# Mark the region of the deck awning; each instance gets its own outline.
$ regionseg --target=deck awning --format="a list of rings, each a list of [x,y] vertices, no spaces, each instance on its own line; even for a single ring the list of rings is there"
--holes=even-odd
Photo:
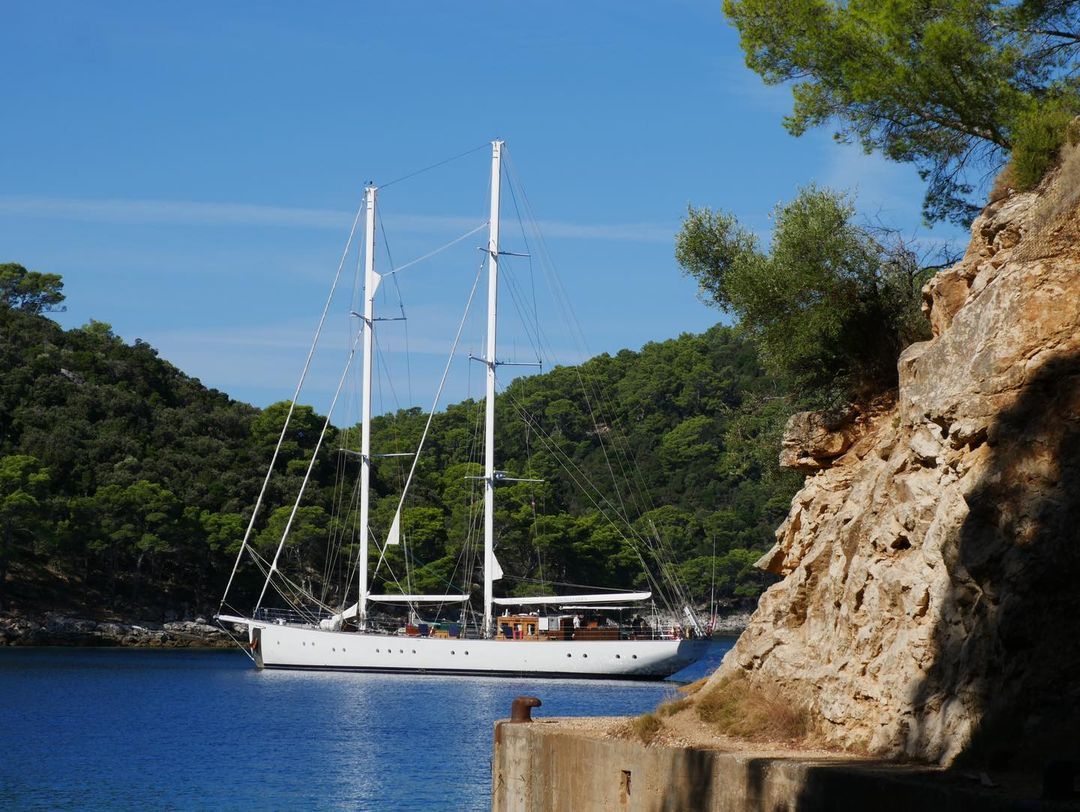
[[[585,594],[554,596],[516,597],[504,598],[494,598],[493,603],[502,606],[521,606],[579,604],[609,604],[613,602],[638,602],[648,600],[653,596],[650,590],[643,592],[619,593]]]
[[[396,603],[460,603],[469,600],[470,595],[460,594],[432,595],[414,594],[368,594],[368,600],[373,602]]]

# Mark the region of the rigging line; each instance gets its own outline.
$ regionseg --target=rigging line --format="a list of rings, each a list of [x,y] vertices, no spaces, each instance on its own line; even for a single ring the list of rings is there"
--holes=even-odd
[[[386,254],[389,266],[393,269],[394,265],[390,248],[389,241],[386,234],[384,218],[380,214],[378,217],[378,224],[383,240],[383,247]]]
[[[478,489],[478,480],[468,480],[470,491],[468,495],[467,510],[464,516],[462,549],[458,557],[451,579],[457,574],[459,567],[462,571],[463,590],[467,588],[471,590],[472,578],[477,559],[476,539],[478,538],[481,509],[476,493]],[[467,448],[467,464],[480,466],[481,453],[479,439],[484,410],[482,401],[475,402],[472,436]]]
[[[279,557],[298,510],[324,439],[335,407],[348,374],[360,340],[364,334],[364,330],[358,330],[347,360],[346,367],[339,381],[316,445],[307,468],[296,499],[280,541],[271,566],[271,574],[276,570]],[[256,606],[256,610],[260,607],[266,589],[265,584]]]
[[[383,545],[380,552],[380,556],[372,577],[373,584],[384,562],[390,575],[390,577],[396,585],[400,586],[400,581],[392,568],[390,560],[386,557],[387,545]],[[389,582],[384,576],[384,584]],[[373,539],[377,544],[377,539]]]
[[[455,579],[458,573],[459,569],[463,569],[466,566],[464,562],[468,544],[467,540],[468,536],[468,528],[466,528],[466,538],[463,542],[461,550],[456,558],[454,568],[446,579],[442,579],[445,584],[450,587],[455,586]],[[463,575],[463,580],[462,589],[463,593],[467,591],[471,592],[471,585],[465,581],[466,575]]]
[[[331,586],[337,579],[336,568],[341,559],[348,528],[350,510],[346,508],[340,526],[340,531],[335,533],[335,548],[332,557],[328,556],[325,569],[326,573],[322,593],[322,600],[327,600]],[[348,468],[348,455],[339,454],[335,483],[335,493],[341,492],[340,503],[335,503],[335,513],[331,518],[331,527],[338,526],[335,517],[341,513],[342,506],[347,505],[351,508],[355,507],[355,494],[349,493],[355,489],[347,487],[346,473]],[[352,297],[349,310],[350,314],[363,309],[360,304],[363,292],[361,267],[363,252],[357,251]],[[346,426],[340,433],[340,447],[350,449],[350,439],[353,430]],[[345,348],[347,352],[353,328],[352,316],[347,316],[345,322]],[[351,413],[349,407],[354,395],[358,395],[359,386],[348,388],[345,414]],[[345,580],[346,590],[350,581],[348,575]],[[356,488],[360,487],[358,476]]]
[[[537,561],[537,569],[541,579],[543,579],[543,563],[541,549],[537,540],[539,532],[539,520],[536,507],[536,492],[530,494],[530,503],[532,515],[532,523],[531,530],[533,545],[536,551]],[[526,423],[525,437],[526,457],[526,476],[531,476],[536,473],[533,467],[534,462],[531,438],[531,427]],[[519,385],[523,403],[526,396],[525,392],[526,384],[524,377],[521,377]],[[543,489],[540,495],[543,499]]]
[[[562,288],[557,276],[550,262],[550,256],[547,256],[547,264],[549,268],[549,283],[554,280],[555,284],[551,286],[552,292],[555,297],[557,302],[562,306],[566,317],[566,321],[572,332],[576,329],[575,337],[579,346],[584,346],[581,335],[580,326],[577,322],[571,308],[567,306],[565,289]],[[623,501],[620,492],[619,499],[621,506],[621,510],[615,509],[622,520],[638,541],[638,543],[645,545],[651,552],[659,563],[662,559],[660,551],[655,549],[651,539],[646,535],[639,535],[637,531],[633,528],[626,511],[626,506]],[[634,548],[637,555],[649,580],[654,584],[658,593],[665,602],[670,604],[665,595],[666,590],[652,576],[651,571],[645,562],[639,549]],[[623,476],[632,482],[635,477],[628,477],[625,468],[626,462],[622,453],[617,453],[616,458],[619,460],[620,468],[623,468]],[[610,460],[607,460],[608,471],[613,483],[615,482],[614,472],[612,468]],[[600,497],[613,508],[615,508],[606,497]],[[560,464],[569,471],[565,461],[560,460]],[[637,479],[641,481],[641,476],[640,471],[637,471]],[[567,456],[567,460],[576,468],[577,466]],[[619,532],[625,540],[630,541],[625,534]],[[602,394],[594,391],[594,396],[598,395],[603,400]],[[595,414],[593,414],[593,421],[595,425],[596,419]],[[607,517],[609,522],[611,521],[610,517]],[[538,427],[542,433],[542,428]],[[617,484],[615,489],[618,491]],[[599,488],[596,493],[599,494]],[[542,234],[540,238],[542,242]]]
[[[409,321],[405,319],[403,303],[402,302],[401,307],[402,318],[406,320],[403,323],[404,330],[405,348],[406,376],[408,402],[412,406],[413,398],[411,368],[411,356],[409,332]],[[398,287],[397,277],[393,276],[395,287],[398,291],[399,297],[399,303],[401,300],[400,290]]]
[[[411,355],[409,347],[409,326],[405,311],[400,287],[397,276],[393,273],[392,278],[397,295],[399,311],[403,321],[405,337],[405,356],[408,402],[412,405],[411,362]],[[385,221],[380,215],[379,226],[382,234],[384,249],[387,255],[389,267],[393,270],[394,266],[389,240],[385,228]],[[392,381],[387,371],[387,379],[390,385],[396,408],[394,424],[396,432],[396,413],[401,411],[400,401],[393,387]],[[383,363],[388,370],[389,366],[384,360]]]
[[[456,560],[454,569],[450,576],[452,582],[460,568],[462,575],[462,590],[472,592],[472,578],[477,559],[477,548],[476,539],[478,535],[482,509],[476,495],[478,481],[469,479],[466,484],[469,489],[466,511],[464,515],[462,548]],[[479,465],[479,450],[477,441],[482,415],[482,404],[477,403],[473,425],[473,435],[468,448],[468,458],[466,462],[471,465]]]
[[[571,476],[578,475],[591,490],[587,491],[583,489],[590,498],[595,498],[590,494],[595,493],[597,499],[605,503],[631,531],[637,538],[637,532],[632,528],[632,524],[627,515],[618,508],[589,478],[582,468],[570,458],[568,454],[559,447],[557,443],[532,414],[527,411],[522,403],[515,398],[510,391],[509,397],[523,419],[532,425],[541,441],[552,451],[556,459]],[[625,534],[620,534],[626,539]]]
[[[605,587],[593,585],[570,582],[556,581],[547,581],[550,585],[593,590],[603,592],[622,593],[628,590],[623,587]],[[532,578],[508,575],[504,578],[517,582],[534,583],[540,584],[545,582]]]
[[[340,528],[332,554],[332,565],[329,561],[326,567],[325,581],[321,601],[326,602],[330,583],[340,577],[338,568],[343,556],[347,538],[355,538],[355,526],[360,488],[360,480],[358,476],[354,486],[347,489],[342,485],[341,505],[336,514],[331,517],[331,522],[335,523],[335,515]],[[354,573],[351,551],[344,563],[347,575],[343,585],[342,601],[351,586]],[[343,459],[341,467],[342,484],[345,482],[345,461],[348,455],[338,454]]]
[[[608,453],[609,445],[614,456],[628,494],[639,516],[654,508],[636,459],[630,460],[624,448],[620,447],[620,440],[628,449],[628,442],[617,414],[606,397],[603,388],[594,379],[588,379],[588,386],[578,367],[576,373],[587,403],[595,427],[597,419],[592,400],[599,401],[600,416],[615,430],[606,443],[602,435],[598,437],[614,488],[625,513],[627,513],[622,491],[619,487]],[[588,395],[589,389],[594,394],[591,400]],[[641,490],[635,489],[635,479]]]
[[[626,504],[614,473],[608,454],[607,446],[601,433],[597,431],[597,438],[599,443],[612,480],[612,484],[623,515],[628,515],[626,508]],[[580,372],[580,367],[578,367],[576,376],[584,394],[590,417],[595,428],[597,425],[597,418],[592,404],[592,400],[589,396]]]
[[[399,311],[403,322],[405,337],[405,356],[407,383],[407,392],[410,405],[412,402],[411,365],[411,354],[409,348],[409,325],[404,308],[403,299],[397,275],[395,273],[391,275],[398,300]],[[394,265],[385,229],[384,220],[380,218],[379,223],[383,238],[383,243],[387,254],[389,266],[393,269]]]
[[[387,257],[388,265],[392,270],[394,267],[394,262],[385,228],[385,221],[383,217],[379,215],[378,224],[383,240],[383,246]],[[404,309],[400,288],[396,276],[393,276],[393,279],[398,300],[398,306],[401,317],[404,320],[406,316]],[[380,277],[390,274],[381,274]],[[384,291],[384,301],[386,297]]]
[[[546,270],[545,276],[554,302],[563,310],[564,320],[571,332],[572,338],[580,355],[587,358],[591,354],[570,299],[557,272],[545,239],[533,210],[524,186],[517,174],[512,159],[506,163],[508,170],[514,174],[514,180],[520,192],[525,211],[535,234],[539,257]]]
[[[537,236],[541,259],[547,267],[549,286],[553,296],[563,310],[565,318],[580,352],[587,356],[587,345],[572,305],[551,260],[551,256],[532,210],[526,191],[517,174],[511,158],[507,163],[508,171],[513,173],[515,183],[520,189],[527,213]],[[625,457],[613,441],[614,448],[624,478],[630,485],[635,477],[627,475]],[[631,488],[631,496],[636,503],[643,501],[651,510],[653,506],[647,492],[639,494]],[[645,484],[641,476],[640,469],[634,464],[637,482],[644,490]],[[618,491],[610,460],[606,460],[613,483]],[[594,395],[604,402],[602,394],[594,389]],[[621,492],[619,497],[622,502]]]
[[[535,283],[532,253],[514,188],[514,178],[507,167],[502,169],[507,179],[507,187],[510,193],[522,238],[528,258],[530,285],[532,295],[534,323],[536,327],[539,342],[539,321],[537,303],[537,298],[535,292]],[[507,148],[508,163],[512,162]]]
[[[447,164],[481,150],[491,147],[491,143],[487,142],[479,146],[472,148],[456,155],[412,172],[381,185],[380,189],[385,189],[404,181]]]
[[[637,556],[646,577],[664,601],[670,605],[663,587],[653,575],[639,547],[643,546],[650,550],[657,559],[658,566],[662,563],[647,536],[638,533],[626,516],[620,513],[607,497],[602,494],[579,467],[557,444],[547,433],[523,408],[521,404],[514,403],[523,419],[532,423],[536,429],[540,442],[544,444],[582,492],[591,502],[600,515],[616,530]],[[601,502],[609,506],[630,532],[629,537],[603,508]],[[509,397],[514,400],[512,392]]]
[[[336,566],[338,553],[345,530],[342,507],[345,497],[346,490],[344,486],[345,462],[346,455],[338,453],[335,460],[335,479],[331,497],[331,512],[327,530],[327,542],[322,577],[322,589],[320,595],[320,600],[325,602],[333,571]],[[347,433],[342,432],[343,438],[347,444]],[[341,533],[336,532],[340,525]]]
[[[661,543],[662,549],[666,550],[668,558],[672,563],[670,570],[670,576],[672,583],[673,590],[679,595],[680,601],[684,607],[691,607],[693,602],[690,598],[690,591],[684,580],[680,575],[678,569],[674,564],[676,558],[674,546],[670,540],[661,538],[658,530],[652,521],[653,529]]]
[[[528,258],[530,286],[532,292],[533,314],[533,324],[536,335],[536,344],[538,359],[542,360],[544,356],[543,347],[547,343],[538,315],[538,300],[535,294],[535,284],[533,250],[529,240],[521,210],[515,190],[515,186],[519,187],[524,197],[524,188],[517,177],[512,158],[508,153],[508,159],[504,168],[508,182],[507,186],[512,200]],[[539,227],[534,218],[529,218],[533,229],[540,235]],[[554,361],[553,354],[547,353],[548,360]],[[523,315],[521,320],[526,321]]]
[[[341,558],[351,514],[352,497],[359,486],[359,477],[355,489],[348,486],[347,473],[349,455],[337,453],[335,463],[335,477],[331,503],[332,507],[328,531],[326,559],[324,563],[322,588],[320,598],[321,602],[327,602],[332,582],[337,580],[337,567]],[[351,429],[347,427],[339,432],[339,448],[348,449],[350,444]],[[345,412],[348,413],[348,401]]]
[[[521,326],[531,348],[534,352],[538,363],[541,363],[540,337],[539,332],[534,336],[533,332],[525,311],[522,304],[524,294],[512,272],[503,274],[499,277],[505,280],[507,290],[521,321]]]
[[[459,324],[441,380],[419,444],[414,454],[413,460],[395,515],[401,511],[407,496],[408,490],[416,470],[420,457],[443,391],[470,310],[478,287],[485,263],[481,262],[466,304],[465,310]]]
[[[374,337],[375,348],[379,363],[379,374],[378,378],[380,386],[380,408],[385,414],[385,409],[381,406],[382,396],[382,385],[384,380],[387,387],[390,391],[391,398],[396,412],[401,412],[401,403],[396,391],[390,371],[390,365],[387,360],[387,355],[384,351],[377,332]]]
[[[623,532],[618,524],[610,518],[609,513],[602,508],[601,503],[606,504],[624,524],[631,530],[631,534],[636,536],[636,532],[624,516],[619,513],[615,505],[592,483],[580,468],[555,442],[539,424],[524,410],[520,404],[515,403],[522,418],[533,424],[540,440],[549,450],[574,482],[582,491],[600,513],[620,534],[625,541],[632,543],[630,538]]]
[[[234,580],[241,559],[245,550],[251,548],[248,543],[277,459],[286,436],[290,420],[295,410],[296,404],[309,370],[315,350],[320,337],[349,252],[362,214],[365,208],[362,204],[357,210],[328,296],[318,323],[314,338],[295,390],[269,466],[254,507],[223,596],[219,607],[219,611],[224,604]]]
[[[291,591],[290,594],[286,594],[276,583],[272,584],[276,593],[299,614],[306,617],[310,620],[318,620],[317,616],[313,615],[299,600],[300,597],[306,597],[327,612],[333,611],[329,607],[323,604],[312,595],[279,571],[277,575]],[[253,551],[253,559],[260,570],[269,577],[273,574],[270,570],[265,558]]]
[[[461,569],[462,589],[472,591],[473,577],[479,558],[479,537],[482,518],[481,500],[477,498],[479,480],[468,480],[467,508],[463,517],[463,543],[451,578],[455,577]],[[469,463],[473,465],[479,465],[477,437],[481,411],[478,403],[477,418],[474,422],[474,432]]]
[[[249,645],[243,644],[239,640],[230,629],[226,627],[225,623],[218,621],[218,625],[227,635],[230,639],[253,663],[257,662],[255,657],[251,651]],[[231,626],[234,624],[228,624]]]
[[[478,524],[479,511],[475,497],[476,485],[476,480],[467,480],[471,489],[464,518],[462,547],[456,559],[454,568],[449,577],[451,586],[460,569],[462,573],[463,584],[462,589],[471,591],[471,580],[473,563],[472,549],[471,545],[474,532]],[[465,464],[478,464],[477,440],[482,412],[478,405],[473,423],[473,434],[472,439],[467,449],[468,457]]]
[[[422,262],[434,256],[451,247],[488,227],[489,223],[485,222],[480,225],[422,256],[414,259],[394,268],[380,275],[384,277],[393,276],[406,269]]]

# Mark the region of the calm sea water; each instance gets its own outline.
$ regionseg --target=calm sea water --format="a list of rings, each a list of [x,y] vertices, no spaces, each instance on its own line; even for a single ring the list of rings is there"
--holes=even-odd
[[[282,809],[443,810],[490,808],[490,761],[494,720],[508,716],[512,698],[523,693],[539,696],[544,703],[536,715],[620,715],[644,713],[675,692],[675,683],[586,682],[275,671],[259,672],[240,652],[47,649],[0,649],[0,809]],[[675,677],[682,681],[694,680],[715,668],[731,642],[715,642],[706,658]]]

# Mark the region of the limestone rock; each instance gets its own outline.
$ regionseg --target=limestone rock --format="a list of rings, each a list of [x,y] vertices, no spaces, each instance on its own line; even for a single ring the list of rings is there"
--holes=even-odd
[[[829,466],[832,461],[850,448],[854,440],[851,430],[851,414],[833,416],[820,412],[800,412],[791,416],[785,427],[779,461],[780,466],[802,471],[815,471]]]
[[[51,613],[43,616],[0,616],[0,646],[50,645],[69,646],[107,646],[176,648],[183,647],[229,647],[233,644],[228,635],[219,628],[197,621],[174,621],[163,625],[147,621],[135,623],[101,622]]]
[[[963,259],[923,289],[935,337],[907,349],[899,361],[899,399],[893,408],[862,416],[857,434],[840,432],[805,414],[794,417],[784,441],[784,461],[811,473],[776,534],[776,545],[758,565],[785,578],[764,593],[753,619],[712,680],[740,671],[752,681],[781,688],[791,700],[810,708],[826,743],[881,756],[901,756],[948,764],[963,754],[974,759],[1080,757],[1080,617],[1074,599],[1080,592],[1080,250],[1060,243],[1053,254],[1023,250],[1037,235],[1030,212],[1057,181],[1052,177],[1035,193],[1013,195],[990,204],[972,226],[972,241]],[[1064,216],[1080,219],[1075,207]]]

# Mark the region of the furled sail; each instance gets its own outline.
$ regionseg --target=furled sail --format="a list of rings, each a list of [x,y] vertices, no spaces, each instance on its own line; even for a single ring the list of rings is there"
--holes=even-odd
[[[386,545],[396,545],[400,544],[400,527],[401,513],[400,506],[397,512],[396,512],[386,541]]]

